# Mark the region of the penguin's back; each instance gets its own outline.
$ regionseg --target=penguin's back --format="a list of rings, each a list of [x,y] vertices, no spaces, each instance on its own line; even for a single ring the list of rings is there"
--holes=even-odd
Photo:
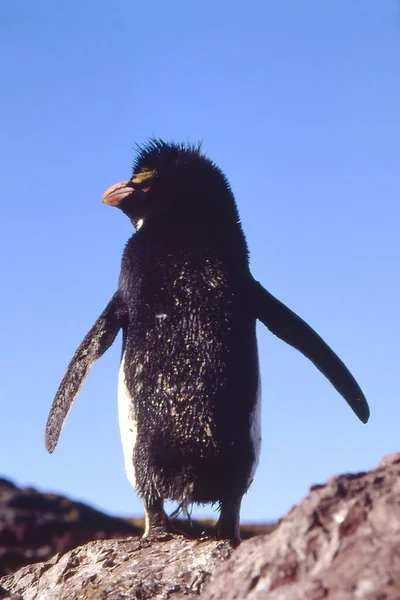
[[[258,368],[254,318],[249,309],[244,283],[246,271],[226,260],[223,253],[190,235],[179,246],[179,240],[171,238],[147,245],[137,233],[128,243],[123,258],[120,283],[129,311],[129,325],[125,335],[121,375],[127,414],[120,419],[121,423],[128,418],[132,432],[126,455],[127,471],[132,460],[135,485],[142,496],[150,496],[155,487],[159,496],[180,501],[188,494],[194,502],[218,501],[234,483],[244,492],[257,457],[254,439],[254,420],[257,409]]]

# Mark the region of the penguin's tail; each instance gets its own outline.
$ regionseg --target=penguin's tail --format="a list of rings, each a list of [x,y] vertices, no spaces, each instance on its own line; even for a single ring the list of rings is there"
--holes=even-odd
[[[182,513],[188,520],[191,525],[192,523],[191,516],[193,501],[193,495],[194,483],[190,482],[186,484],[184,489],[180,500],[177,508],[171,513],[170,518],[174,519],[178,517]]]

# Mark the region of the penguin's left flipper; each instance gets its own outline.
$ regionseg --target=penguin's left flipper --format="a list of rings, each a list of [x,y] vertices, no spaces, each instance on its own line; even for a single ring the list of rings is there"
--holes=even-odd
[[[74,401],[91,367],[106,351],[113,343],[120,329],[128,323],[128,311],[118,292],[116,292],[105,309],[88,332],[76,351],[61,382],[53,402],[46,425],[45,444],[48,451],[52,453],[56,446],[63,426]]]
[[[364,395],[358,384],[342,361],[315,331],[303,320],[271,294],[257,281],[252,280],[251,298],[255,315],[271,332],[306,356],[327,378],[335,388],[343,397],[355,413],[364,424],[368,421],[370,413],[368,404]]]

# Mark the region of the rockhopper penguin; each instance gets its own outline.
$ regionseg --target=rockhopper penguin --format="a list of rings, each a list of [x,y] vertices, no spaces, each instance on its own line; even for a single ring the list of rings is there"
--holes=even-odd
[[[119,417],[127,476],[145,503],[146,536],[167,530],[169,524],[163,508],[165,499],[174,500],[185,508],[191,503],[216,503],[221,507],[216,536],[240,541],[239,518],[241,501],[254,476],[260,450],[260,389],[255,320],[260,320],[277,336],[304,354],[328,379],[364,423],[369,419],[369,408],[362,391],[344,364],[310,326],[256,282],[249,271],[247,246],[230,186],[222,171],[201,152],[201,147],[152,140],[139,150],[131,179],[110,187],[103,196],[103,203],[119,208],[128,216],[136,230],[124,249],[118,289],[73,356],[52,405],[46,428],[46,447],[50,453],[54,450],[67,415],[91,366],[112,344],[119,330],[123,330],[123,346],[119,380]]]

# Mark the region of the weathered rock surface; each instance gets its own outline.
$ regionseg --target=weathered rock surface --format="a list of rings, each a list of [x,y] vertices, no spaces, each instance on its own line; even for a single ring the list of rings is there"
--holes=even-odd
[[[132,538],[124,540],[115,540],[91,542],[62,556],[58,554],[47,562],[25,567],[13,575],[3,578],[2,585],[7,589],[22,596],[22,600],[64,600],[68,599],[103,600],[158,599],[179,598],[185,595],[199,595],[218,565],[229,557],[233,550],[229,541],[191,540],[178,536],[166,535],[158,541],[149,541]]]
[[[46,560],[56,553],[62,553],[93,540],[124,538],[137,535],[141,537],[144,529],[144,519],[122,519],[109,516],[86,505],[56,494],[42,493],[32,488],[19,488],[8,480],[0,478],[0,576],[10,574],[25,565]],[[190,523],[186,520],[177,519],[175,523],[178,530],[196,538],[215,533],[214,523],[210,521],[194,522]],[[244,525],[242,529],[242,537],[246,539],[254,535],[271,531],[275,527],[271,523],[262,525]]]
[[[291,510],[271,535],[254,538],[241,544],[229,561],[218,570],[203,597],[204,600],[262,600],[322,600],[400,600],[400,453],[385,457],[378,468],[367,473],[351,474],[334,477],[322,486],[314,486],[300,505]]]
[[[334,477],[324,485],[313,486],[308,496],[283,519],[271,535],[260,535],[244,542],[234,552],[229,541],[192,540],[170,535],[153,542],[135,539],[91,542],[64,555],[57,555],[46,562],[26,567],[0,580],[0,594],[16,594],[18,600],[125,600],[146,598],[181,600],[188,595],[198,595],[203,600],[320,600],[400,600],[400,453],[385,458],[378,468],[369,472]]]
[[[64,552],[91,540],[128,537],[134,535],[141,535],[142,529],[125,520],[109,516],[82,503],[72,501],[60,495],[41,493],[32,488],[19,488],[9,481],[0,477],[0,576],[10,573],[24,565],[45,560],[58,552]]]

